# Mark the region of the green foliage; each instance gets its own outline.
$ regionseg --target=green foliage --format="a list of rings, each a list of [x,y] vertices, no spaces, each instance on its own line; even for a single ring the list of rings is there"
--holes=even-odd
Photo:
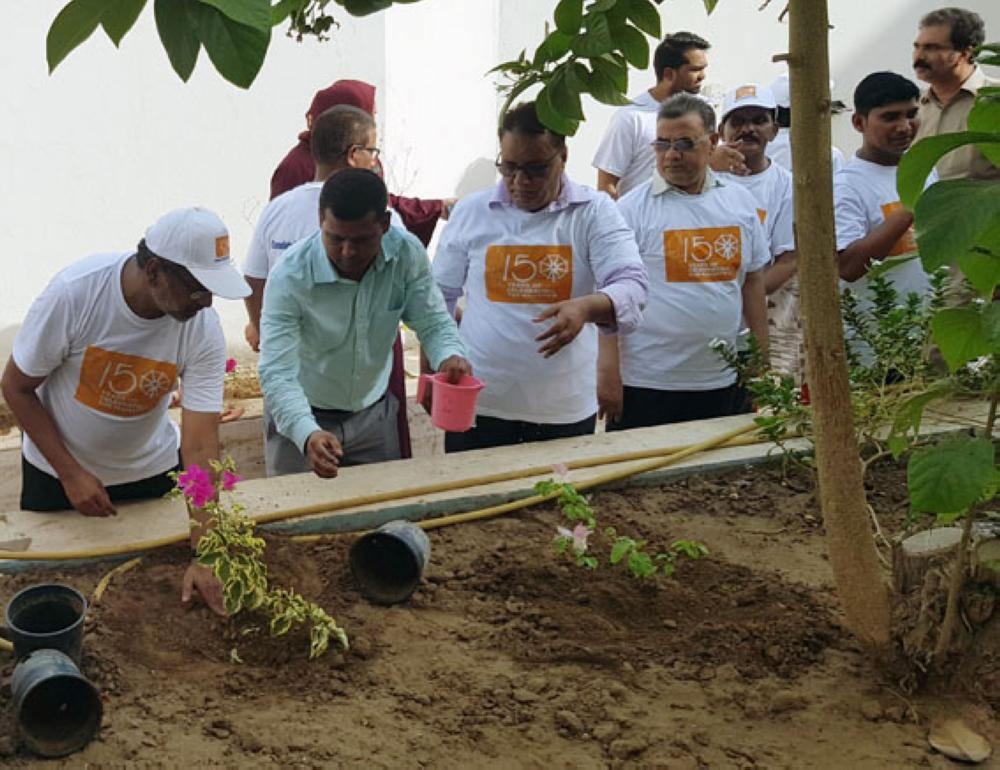
[[[992,498],[996,494],[997,476],[994,445],[990,439],[963,436],[945,440],[935,445],[917,450],[912,455],[907,472],[911,506],[916,511],[941,515],[958,514],[968,510],[975,504]]]
[[[593,570],[599,566],[600,559],[590,552],[589,537],[597,531],[597,520],[589,501],[569,482],[550,479],[537,482],[534,487],[537,494],[555,499],[560,506],[567,521],[576,525],[573,531],[559,527],[553,542],[553,550],[558,555],[572,557],[577,566]],[[604,537],[611,543],[608,558],[609,565],[617,565],[623,562],[634,577],[640,579],[650,577],[660,572],[668,576],[674,575],[678,558],[697,559],[709,554],[708,548],[700,542],[688,540],[676,540],[666,551],[653,554],[646,551],[647,541],[619,535],[613,527],[604,529]]]
[[[318,657],[326,651],[332,638],[344,649],[348,648],[348,636],[322,608],[293,591],[269,587],[266,564],[262,560],[267,543],[255,534],[255,522],[245,515],[243,506],[237,503],[225,507],[216,499],[206,504],[203,509],[209,514],[209,527],[197,545],[197,564],[210,568],[221,584],[225,609],[231,616],[246,611],[258,613],[269,619],[268,630],[274,637],[286,634],[294,627],[306,625],[310,632],[310,659]],[[224,462],[212,461],[217,497],[221,490],[221,480],[225,472],[235,475],[235,464],[228,457]],[[168,496],[182,499],[185,494],[178,485]],[[176,482],[181,474],[175,473],[171,475]],[[234,647],[235,662],[240,662]]]

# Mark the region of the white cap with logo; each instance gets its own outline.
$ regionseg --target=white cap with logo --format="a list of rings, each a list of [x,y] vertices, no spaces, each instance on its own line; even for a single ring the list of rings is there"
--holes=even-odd
[[[735,110],[747,107],[757,107],[772,110],[776,109],[777,105],[774,95],[770,88],[756,84],[744,84],[726,93],[720,115],[720,123],[724,122],[727,116]]]
[[[240,299],[251,294],[251,289],[230,259],[229,236],[226,226],[215,213],[200,207],[174,209],[160,217],[145,233],[145,245],[155,255],[185,268],[207,289],[213,294],[226,299]]]

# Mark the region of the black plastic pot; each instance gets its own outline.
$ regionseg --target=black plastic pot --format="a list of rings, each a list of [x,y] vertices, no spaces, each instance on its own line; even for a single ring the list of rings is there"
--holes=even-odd
[[[86,599],[76,589],[60,584],[40,584],[23,589],[12,598],[6,607],[5,618],[7,633],[14,646],[17,660],[23,659],[34,650],[45,649],[55,649],[67,654],[78,666],[81,658],[83,627],[87,606]]]
[[[352,547],[349,556],[351,571],[363,595],[372,602],[388,605],[402,602],[409,598],[419,583],[430,554],[430,542],[423,530],[408,521],[398,520],[389,522],[359,538]]]
[[[73,660],[61,651],[53,649],[40,649],[32,652],[16,665],[11,682],[14,710],[25,744],[32,752],[45,757],[61,757],[82,749],[93,737],[100,728],[103,710],[99,692],[80,672]]]

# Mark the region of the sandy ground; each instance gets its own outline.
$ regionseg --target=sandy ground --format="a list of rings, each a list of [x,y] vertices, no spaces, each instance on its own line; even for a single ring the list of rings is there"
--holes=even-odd
[[[273,583],[292,586],[333,613],[351,637],[352,651],[307,662],[303,637],[273,639],[253,631],[253,619],[216,620],[202,608],[184,611],[178,601],[178,581],[186,552],[159,552],[113,583],[88,620],[83,670],[102,689],[106,717],[99,735],[84,751],[52,767],[148,762],[175,765],[410,768],[943,768],[953,765],[926,745],[928,725],[943,714],[959,715],[996,743],[1000,738],[1000,634],[985,637],[960,682],[912,696],[872,667],[840,625],[810,481],[759,467],[662,486],[599,492],[592,499],[600,521],[662,547],[680,537],[701,540],[712,550],[708,559],[682,563],[675,576],[639,582],[615,567],[585,571],[551,553],[559,513],[550,507],[431,532],[432,554],[425,582],[407,604],[388,608],[371,606],[359,595],[346,566],[349,536],[309,545],[271,537],[268,556]],[[901,471],[882,470],[872,485],[871,502],[889,533],[903,525],[907,506]],[[65,573],[0,575],[0,597],[37,580],[63,580],[89,593],[109,565],[94,565]],[[0,755],[7,766],[30,766],[34,760],[18,745],[5,688],[0,690]],[[243,663],[229,662],[234,646]]]

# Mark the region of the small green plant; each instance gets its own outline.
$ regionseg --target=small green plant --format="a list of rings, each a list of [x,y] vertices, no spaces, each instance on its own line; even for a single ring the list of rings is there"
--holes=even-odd
[[[348,646],[348,636],[322,608],[293,591],[270,588],[268,584],[267,568],[262,558],[266,547],[266,542],[255,534],[255,523],[245,515],[242,504],[223,505],[219,500],[222,493],[232,491],[240,478],[230,457],[223,462],[211,461],[210,470],[191,464],[185,471],[172,474],[177,485],[167,496],[174,498],[184,498],[191,507],[206,511],[209,515],[209,527],[199,541],[196,553],[198,563],[211,569],[221,584],[225,609],[232,616],[245,611],[258,612],[269,619],[269,632],[276,637],[286,634],[295,626],[306,625],[310,632],[310,659],[317,658],[326,651],[332,637],[346,650]],[[241,661],[234,647],[229,658],[234,662]]]
[[[565,465],[557,465],[552,467],[559,479],[541,480],[535,484],[535,491],[539,494],[555,498],[568,522],[576,524],[572,530],[559,526],[553,542],[554,550],[558,555],[570,555],[578,566],[593,570],[599,566],[600,559],[589,551],[589,539],[597,530],[597,520],[589,500],[584,496],[566,479],[567,469]],[[650,577],[659,572],[670,577],[674,574],[678,557],[697,559],[708,554],[709,550],[703,543],[689,540],[677,540],[664,552],[651,554],[646,551],[647,541],[619,535],[612,526],[604,530],[605,539],[611,544],[608,559],[609,564],[617,565],[623,562],[635,578],[641,579]]]

